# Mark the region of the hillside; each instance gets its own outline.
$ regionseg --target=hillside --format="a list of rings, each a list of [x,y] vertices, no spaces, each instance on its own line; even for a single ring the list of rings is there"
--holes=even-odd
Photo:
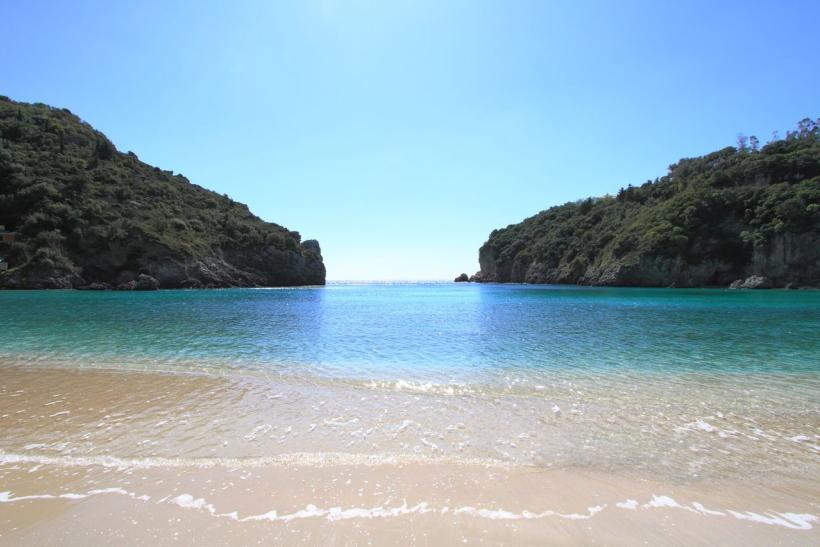
[[[151,288],[252,286],[280,286],[325,284],[325,271],[318,242],[311,240],[302,242],[299,233],[257,218],[245,205],[189,182],[185,177],[145,164],[132,152],[122,153],[103,135],[69,111],[40,104],[19,103],[0,96],[0,224],[14,232],[13,241],[0,242],[0,257],[5,259],[7,271],[0,271],[0,287],[9,288]]]
[[[784,139],[775,140],[759,148],[755,138],[740,139],[739,145],[671,165],[667,175],[636,187],[622,188],[617,195],[586,199],[547,209],[517,224],[493,231],[479,252],[480,272],[471,279],[479,281],[634,286],[672,286],[683,287],[724,286],[756,275],[767,279],[751,279],[748,285],[775,286],[820,286],[820,123],[806,119]]]

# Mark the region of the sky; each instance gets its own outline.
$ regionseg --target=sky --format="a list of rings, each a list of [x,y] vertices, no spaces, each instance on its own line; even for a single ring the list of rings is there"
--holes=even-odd
[[[672,162],[735,144],[740,132],[767,141],[775,129],[782,135],[804,117],[820,118],[820,45],[816,33],[820,2],[812,1],[523,1],[189,1],[55,2],[0,0],[0,95],[67,108],[110,137],[120,151],[134,151],[145,162],[185,175],[193,182],[248,204],[254,214],[320,241],[329,280],[448,279],[478,270],[478,249],[491,232],[556,204],[608,193],[664,175]]]

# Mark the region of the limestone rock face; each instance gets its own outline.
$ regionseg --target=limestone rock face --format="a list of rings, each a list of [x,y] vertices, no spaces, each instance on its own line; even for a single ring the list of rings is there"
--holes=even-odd
[[[820,282],[820,240],[812,241],[808,238],[788,235],[781,236],[784,240],[793,242],[788,253],[773,251],[767,247],[754,251],[754,260],[739,266],[728,261],[714,260],[702,261],[696,264],[688,263],[681,257],[669,258],[649,254],[622,260],[601,258],[592,263],[579,261],[563,262],[552,268],[541,262],[533,261],[527,264],[500,265],[487,258],[495,256],[495,251],[482,248],[480,255],[481,271],[476,275],[486,281],[543,284],[569,284],[611,286],[677,287],[681,288],[702,287],[763,288],[802,287],[818,286]],[[774,243],[772,247],[783,250],[782,243]],[[802,245],[794,245],[794,241],[802,241]],[[482,262],[482,257],[489,262]]]
[[[510,273],[511,268],[508,269],[505,263],[498,260],[496,256],[495,247],[488,241],[479,249],[479,260],[480,270],[473,277],[479,279],[484,282],[515,282]],[[499,268],[503,269],[499,276]]]
[[[756,275],[752,275],[745,279],[740,279],[736,280],[729,285],[729,289],[768,289],[773,287],[772,281],[768,277]]]

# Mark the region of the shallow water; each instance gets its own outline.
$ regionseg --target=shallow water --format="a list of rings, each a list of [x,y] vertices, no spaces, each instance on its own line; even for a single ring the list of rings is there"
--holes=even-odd
[[[660,290],[442,284],[344,284],[318,288],[257,290],[163,291],[152,293],[0,292],[0,492],[12,490],[1,483],[46,473],[67,479],[81,470],[94,476],[90,489],[111,470],[132,469],[161,474],[176,469],[265,469],[286,465],[323,467],[429,464],[509,470],[587,470],[630,483],[643,480],[702,489],[716,482],[752,486],[764,509],[766,499],[778,500],[780,510],[808,516],[810,529],[820,501],[820,292],[794,291]],[[23,494],[5,494],[11,502]]]
[[[490,458],[535,465],[621,465],[695,476],[709,471],[766,472],[769,452],[794,460],[788,470],[798,472],[801,458],[820,455],[820,292],[626,289],[457,284],[339,284],[321,288],[256,290],[162,291],[151,293],[81,292],[0,292],[0,359],[7,365],[203,373],[231,378],[220,393],[194,391],[180,400],[165,401],[177,415],[185,408],[229,421],[249,442],[234,455],[259,456],[290,451],[406,452]],[[192,435],[206,452],[226,440],[213,435]],[[124,400],[111,403],[127,416],[141,414]],[[113,450],[112,441],[86,444],[88,450]],[[271,432],[290,428],[304,435],[287,434],[284,441]],[[276,439],[275,446],[265,446],[261,439]],[[176,450],[170,434],[167,449]]]
[[[758,291],[627,289],[510,285],[443,284],[339,284],[321,288],[193,291],[162,291],[151,293],[86,292],[0,292],[0,355],[72,359],[79,365],[101,362],[108,368],[124,360],[142,359],[149,367],[166,368],[196,360],[200,366],[314,377],[447,382],[478,384],[536,383],[558,372],[638,371],[653,372],[820,372],[820,291]]]

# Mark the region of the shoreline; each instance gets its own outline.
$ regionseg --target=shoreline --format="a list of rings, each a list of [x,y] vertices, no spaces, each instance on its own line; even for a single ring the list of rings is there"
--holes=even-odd
[[[503,282],[471,282],[463,285],[500,286],[516,286],[536,288],[541,287],[548,287],[562,289],[624,289],[670,291],[730,291],[742,294],[746,293],[811,292],[820,291],[820,287],[803,286],[792,289],[783,287],[775,287],[763,289],[734,289],[724,286],[686,287],[631,286],[553,284],[543,284]],[[77,288],[6,288],[0,287],[0,292],[7,293],[29,293],[38,292],[57,293],[61,292],[72,293],[91,293],[144,294],[170,292],[196,292],[203,291],[207,292],[237,290],[282,290],[305,289],[322,289],[335,284],[329,283],[325,285],[277,286],[233,287],[197,288],[160,288],[152,290],[83,289]],[[419,285],[454,284],[451,282],[423,282]],[[360,286],[373,285],[392,285],[391,281],[383,283],[364,283]],[[347,284],[341,284],[335,286],[352,286]]]
[[[134,543],[179,536],[189,542],[216,544],[240,538],[243,543],[278,540],[308,545],[332,537],[354,542],[403,542],[437,544],[480,541],[543,542],[576,545],[596,543],[627,545],[646,540],[692,544],[797,545],[815,542],[819,536],[817,503],[797,503],[781,489],[762,495],[759,486],[730,482],[682,486],[577,469],[545,470],[520,469],[498,470],[447,464],[403,464],[316,466],[290,465],[253,468],[121,468],[101,470],[92,465],[70,472],[58,464],[40,463],[31,466],[0,464],[0,539],[20,544],[61,542],[78,545],[89,539],[108,542],[124,536]],[[811,495],[811,486],[802,487],[803,495]]]
[[[485,417],[459,418],[483,408],[492,400],[454,395],[377,391],[368,397],[344,387],[327,387],[164,372],[11,367],[0,365],[0,427],[5,431],[0,446],[0,540],[19,544],[113,542],[124,536],[137,543],[177,537],[206,544],[276,540],[307,544],[329,540],[447,544],[478,541],[627,545],[646,540],[692,544],[797,545],[814,542],[820,535],[820,470],[815,453],[793,452],[801,463],[788,474],[765,471],[771,465],[783,466],[784,448],[800,449],[812,439],[784,440],[775,453],[738,454],[747,469],[722,466],[711,472],[679,475],[649,464],[654,456],[647,452],[638,460],[584,461],[584,443],[571,413],[541,422],[548,435],[538,443],[552,443],[572,431],[568,446],[580,451],[561,464],[498,459],[499,454],[478,450],[493,438],[479,435]],[[713,442],[719,450],[726,427],[717,418],[692,422],[691,428],[674,433],[703,451]],[[449,451],[430,427],[445,414],[445,421],[466,420],[443,437],[471,438],[475,446],[466,454]],[[627,428],[626,438],[614,437],[594,449],[602,454],[622,451],[643,425],[617,421],[600,429],[603,435]],[[814,423],[808,431],[820,431],[814,411],[781,419],[774,423]],[[513,413],[504,417],[512,434],[522,427]],[[773,436],[772,427],[757,418],[761,436]],[[690,462],[702,458],[691,451]]]

